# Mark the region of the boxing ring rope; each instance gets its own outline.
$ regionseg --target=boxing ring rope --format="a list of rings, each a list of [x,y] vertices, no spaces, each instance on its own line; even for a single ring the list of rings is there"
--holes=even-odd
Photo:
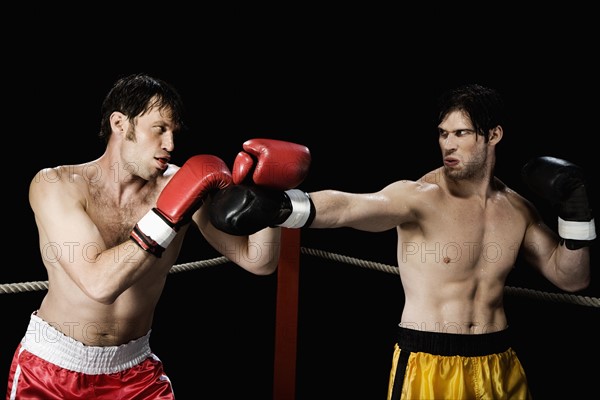
[[[566,303],[584,306],[600,307],[600,298],[585,296],[575,295],[567,293],[558,293],[544,292],[532,289],[526,288],[506,286],[504,290],[506,294],[533,298],[560,303]],[[303,247],[300,247],[300,253],[361,267],[398,275],[398,268],[394,266],[360,259],[320,250]],[[48,286],[48,281],[31,281],[29,282],[24,282],[4,284],[0,284],[0,294],[16,293],[47,290]],[[174,273],[185,272],[202,268],[220,265],[230,262],[225,256],[205,260],[174,265],[169,272]]]
[[[525,288],[506,286],[504,290],[506,294],[517,295],[562,303],[567,303],[585,306],[600,307],[600,298],[596,298],[587,296],[574,295],[567,293],[559,293],[543,292],[531,289]],[[379,263],[362,260],[355,258],[308,248],[301,248],[302,253],[357,266],[363,267],[398,275],[398,268],[393,266]]]
[[[368,261],[315,249],[300,247],[300,229],[291,229],[283,228],[280,258],[278,267],[276,301],[273,400],[286,399],[291,400],[295,399],[296,359],[298,315],[299,269],[300,254],[313,256],[392,274],[399,274],[397,267],[380,263]],[[585,306],[600,307],[600,298],[574,295],[567,293],[551,293],[525,288],[505,286],[505,294],[521,296],[555,302],[575,304]],[[49,281],[33,281],[20,283],[0,284],[0,294],[47,290]],[[176,273],[224,264],[230,262],[225,256],[205,260],[174,265],[169,273]]]
[[[8,284],[0,284],[0,294],[26,292],[32,291],[47,290],[48,288],[48,281],[33,281],[29,282],[25,282]],[[175,273],[194,270],[200,268],[214,266],[230,262],[225,256],[201,261],[178,264],[173,266],[169,272],[170,274]]]

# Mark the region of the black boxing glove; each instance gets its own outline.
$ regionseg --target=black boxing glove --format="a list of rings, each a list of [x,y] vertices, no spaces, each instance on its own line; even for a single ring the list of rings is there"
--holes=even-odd
[[[246,235],[254,233],[264,228],[278,226],[290,228],[299,228],[310,225],[314,217],[315,211],[310,196],[306,192],[296,189],[291,189],[286,191],[251,185],[233,185],[216,193],[207,205],[211,222],[215,227],[224,232],[234,235]]]
[[[522,168],[522,175],[523,179],[530,189],[538,195],[550,201],[558,210],[558,232],[568,249],[574,250],[587,246],[596,238],[595,224],[587,193],[585,177],[582,169],[576,165],[565,160],[547,156],[533,158]]]

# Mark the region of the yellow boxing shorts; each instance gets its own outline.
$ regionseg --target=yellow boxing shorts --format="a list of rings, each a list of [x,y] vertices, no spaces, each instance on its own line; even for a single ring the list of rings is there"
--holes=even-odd
[[[509,344],[509,329],[493,333],[469,335],[420,331],[399,327],[398,340],[394,347],[392,366],[390,375],[387,400],[412,399],[512,399],[527,400],[531,398],[525,373],[516,354]]]

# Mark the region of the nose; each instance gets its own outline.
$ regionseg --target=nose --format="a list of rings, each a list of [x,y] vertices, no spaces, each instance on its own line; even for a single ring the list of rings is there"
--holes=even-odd
[[[453,134],[448,134],[448,135],[444,137],[440,137],[440,145],[443,149],[448,150],[452,150],[456,148],[456,144],[455,137]]]
[[[174,137],[173,132],[169,131],[170,132],[165,132],[162,137],[163,138],[162,145],[162,149],[167,150],[165,151],[172,152],[174,149]]]

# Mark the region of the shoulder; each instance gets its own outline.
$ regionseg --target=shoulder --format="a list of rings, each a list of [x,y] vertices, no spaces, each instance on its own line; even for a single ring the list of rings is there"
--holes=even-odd
[[[30,183],[30,188],[47,189],[57,188],[74,184],[86,183],[81,174],[76,171],[74,166],[59,166],[57,167],[50,167],[39,170],[34,176]]]
[[[496,177],[492,178],[491,186],[492,192],[497,196],[504,198],[512,202],[519,203],[527,202],[527,200],[517,192],[508,186],[502,181]]]
[[[382,191],[383,192],[400,194],[404,195],[408,195],[412,194],[417,195],[439,192],[441,189],[442,180],[441,169],[435,169],[425,174],[416,180],[411,180],[405,179],[396,181],[386,186]]]
[[[493,188],[496,198],[505,201],[514,209],[519,212],[528,219],[535,220],[539,218],[538,213],[533,203],[519,193],[508,186],[498,178],[494,178],[493,183]]]
[[[45,168],[38,171],[31,180],[29,188],[29,197],[33,207],[38,201],[50,202],[54,200],[67,202],[71,198],[79,199],[83,199],[87,190],[89,178],[85,178],[82,172],[82,166],[67,165],[63,166]]]
[[[394,201],[399,205],[407,206],[417,208],[429,203],[440,199],[444,192],[435,171],[430,172],[417,180],[398,180],[386,186],[380,193],[390,200]]]
[[[392,184],[396,190],[405,194],[406,195],[413,195],[418,197],[439,195],[443,193],[444,184],[441,169],[435,169],[425,174],[416,180],[401,180]]]
[[[391,193],[406,194],[423,194],[436,189],[440,187],[435,184],[430,183],[426,181],[420,180],[412,181],[414,180],[398,180],[386,186],[383,191]]]
[[[419,178],[418,182],[425,187],[430,187],[428,188],[434,187],[441,188],[444,183],[443,168],[441,167],[428,172],[428,173],[424,174],[421,178]]]

